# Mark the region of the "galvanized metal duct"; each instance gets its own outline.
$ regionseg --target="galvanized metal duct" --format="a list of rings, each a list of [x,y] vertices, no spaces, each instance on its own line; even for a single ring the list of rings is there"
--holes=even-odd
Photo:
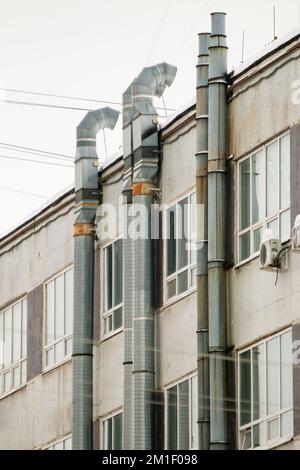
[[[208,170],[208,88],[209,56],[208,49],[210,37],[210,33],[201,33],[199,36],[199,51],[197,67],[197,79],[196,118],[196,187],[198,214],[197,233],[197,359],[198,381],[198,437],[200,450],[208,450],[210,446],[210,392],[208,334],[209,330],[208,303],[208,267],[207,263],[208,259],[207,255],[208,247]]]
[[[132,183],[132,197],[133,209],[140,222],[140,232],[145,235],[126,244],[134,257],[129,259],[128,254],[124,254],[124,277],[128,275],[129,269],[126,263],[133,263],[134,275],[133,285],[124,279],[124,297],[126,305],[124,311],[127,333],[124,339],[124,357],[133,363],[129,398],[124,395],[124,411],[127,410],[124,419],[124,442],[133,443],[133,449],[153,449],[153,419],[154,369],[154,329],[153,306],[153,244],[151,238],[151,206],[154,202],[153,193],[153,186],[158,167],[158,153],[157,113],[152,102],[153,96],[160,97],[167,86],[171,86],[176,74],[176,68],[166,63],[144,68],[140,74],[132,83],[123,96],[125,119],[123,127],[124,131],[124,143],[126,150],[124,165],[128,173],[127,182]],[[128,375],[130,371],[129,367],[124,367],[124,389],[129,390],[130,379]],[[128,196],[129,184],[125,184],[124,189]],[[125,289],[125,285],[133,290],[129,294]],[[129,140],[131,151],[129,155]],[[132,437],[127,437],[128,432]],[[131,345],[132,349],[128,351]]]
[[[92,112],[88,112],[77,128],[77,147],[75,163],[75,178],[76,218],[74,226],[74,309],[73,332],[73,346],[72,363],[73,367],[72,386],[73,390],[72,413],[73,424],[72,429],[72,437],[73,449],[82,450],[92,449],[93,397],[93,287],[94,265],[94,222],[99,198],[98,185],[98,161],[96,149],[96,135],[99,130],[105,128],[113,129],[119,116],[119,112],[107,107]]]
[[[209,329],[210,381],[210,407],[211,449],[226,449],[228,445],[226,415],[227,375],[226,367],[227,342],[227,318],[226,295],[225,260],[225,208],[226,194],[225,190],[227,116],[227,50],[225,30],[225,13],[212,13],[212,31],[209,47],[209,121],[208,186],[208,278],[209,300]]]

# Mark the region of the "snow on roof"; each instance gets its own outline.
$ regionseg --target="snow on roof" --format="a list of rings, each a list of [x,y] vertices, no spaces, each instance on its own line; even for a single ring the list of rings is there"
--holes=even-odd
[[[233,76],[237,76],[241,74],[250,68],[254,66],[257,62],[261,62],[267,56],[273,53],[282,48],[289,43],[294,41],[300,37],[300,27],[291,30],[290,32],[266,45],[263,49],[256,54],[250,58],[244,63],[242,63],[237,66],[233,68],[232,72]]]

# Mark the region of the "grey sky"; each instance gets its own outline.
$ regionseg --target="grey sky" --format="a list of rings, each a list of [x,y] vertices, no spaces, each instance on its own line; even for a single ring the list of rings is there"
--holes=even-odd
[[[229,67],[239,64],[241,57],[242,30],[246,31],[245,60],[265,46],[273,37],[273,26],[272,11],[274,2],[277,9],[277,35],[281,36],[299,25],[300,11],[300,0],[254,0],[250,2],[234,0],[153,0],[149,2],[142,0],[0,0],[0,78],[5,87],[121,102],[121,93],[145,65],[162,61],[170,62],[178,67],[177,76],[172,86],[165,94],[166,107],[176,108],[193,98],[195,85],[195,67],[197,52],[197,32],[209,30],[210,12],[219,10],[228,12],[227,24],[229,51]],[[24,106],[0,103],[0,142],[47,150],[73,156],[75,148],[75,128],[86,112]],[[50,197],[74,180],[72,169],[56,166],[47,166],[0,158],[0,186]],[[7,191],[0,189],[0,233],[23,218],[43,202],[42,198]],[[8,93],[6,99],[41,102],[79,107],[95,108],[103,106],[98,104]],[[109,154],[117,151],[122,139],[120,121],[116,129],[106,134]],[[148,61],[161,13],[167,11],[160,34],[156,39],[154,52]],[[0,155],[32,157],[0,148]],[[103,140],[99,135],[99,156],[102,161],[105,157]]]

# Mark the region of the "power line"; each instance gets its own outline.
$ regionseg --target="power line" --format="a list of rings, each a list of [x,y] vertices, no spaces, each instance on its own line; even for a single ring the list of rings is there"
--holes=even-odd
[[[4,88],[0,88],[1,91],[5,91],[15,93],[27,94],[32,95],[49,97],[63,99],[91,102],[114,105],[118,106],[122,106],[122,102],[109,101],[93,99],[78,97],[63,95],[58,95],[49,93],[29,91],[25,90],[17,89]],[[85,111],[93,111],[92,109],[82,108],[63,106],[47,105],[51,107],[56,107],[66,109]],[[22,102],[11,100],[0,100],[3,102],[20,104],[23,103],[28,103],[21,101]],[[169,108],[168,111],[176,111],[172,108]],[[162,109],[161,107],[156,109]],[[39,104],[42,106],[44,104]],[[39,103],[32,103],[35,104]]]
[[[46,199],[50,196],[41,195],[36,193],[34,193],[28,192],[15,189],[11,188],[5,187],[0,186],[0,190],[12,192],[23,194],[23,195],[27,195],[41,198]]]
[[[25,150],[36,152],[42,154],[47,154],[55,156],[59,156],[65,158],[71,159],[74,160],[74,157],[59,153],[47,151],[46,150],[36,149],[34,148],[17,145],[3,142],[0,142],[0,145],[3,146],[15,148]]]
[[[74,158],[72,157],[66,158],[68,157],[62,157],[45,154],[37,151],[23,150],[19,148],[9,147],[0,143],[0,148],[2,148],[6,150],[17,152],[19,152],[23,154],[29,154],[31,155],[45,157],[51,159],[58,160],[66,162],[70,162],[70,158],[74,163]]]
[[[73,166],[60,163],[48,162],[37,160],[23,158],[19,157],[15,157],[11,156],[0,155],[0,158],[7,159],[16,160],[34,163],[42,164],[47,165],[64,167],[73,169]]]
[[[64,109],[76,111],[93,111],[92,109],[75,107],[56,105],[41,103],[23,101],[13,100],[2,100],[4,99],[0,100],[0,101],[6,103],[11,104],[24,105],[42,107],[52,108],[59,109]]]
[[[184,49],[186,43],[190,36],[193,32],[200,18],[206,9],[211,0],[207,0],[202,9],[199,15],[196,19],[188,33],[183,41],[178,53],[177,54],[174,59],[175,64],[182,53]]]
[[[149,53],[147,61],[148,65],[152,58],[156,48],[159,41],[159,38],[165,23],[170,5],[172,0],[165,0],[161,13],[153,39],[151,47]]]

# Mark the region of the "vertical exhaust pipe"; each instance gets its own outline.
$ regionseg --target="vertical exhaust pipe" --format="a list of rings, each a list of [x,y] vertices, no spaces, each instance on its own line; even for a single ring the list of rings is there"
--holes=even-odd
[[[197,68],[196,103],[196,190],[198,211],[197,236],[197,359],[198,381],[198,438],[199,450],[208,450],[210,446],[210,401],[208,333],[209,329],[208,306],[208,257],[207,253],[208,247],[208,133],[208,96],[209,48],[210,33],[202,33],[198,35],[199,43],[199,48]]]
[[[224,450],[228,447],[226,412],[227,380],[226,362],[227,346],[227,318],[226,295],[225,250],[225,208],[226,193],[225,189],[226,181],[227,107],[227,49],[225,27],[225,13],[212,13],[212,30],[209,47],[209,128],[208,181],[208,275],[209,297],[209,335],[210,377],[210,405],[211,449]]]
[[[88,113],[77,128],[77,146],[75,164],[75,196],[76,206],[75,210],[76,218],[74,226],[74,304],[72,365],[73,369],[72,382],[73,395],[72,406],[72,446],[74,450],[92,450],[93,396],[93,313],[94,259],[95,217],[99,199],[98,176],[98,161],[96,149],[96,135],[99,130],[105,128],[113,129],[119,116],[119,112],[107,107]]]

